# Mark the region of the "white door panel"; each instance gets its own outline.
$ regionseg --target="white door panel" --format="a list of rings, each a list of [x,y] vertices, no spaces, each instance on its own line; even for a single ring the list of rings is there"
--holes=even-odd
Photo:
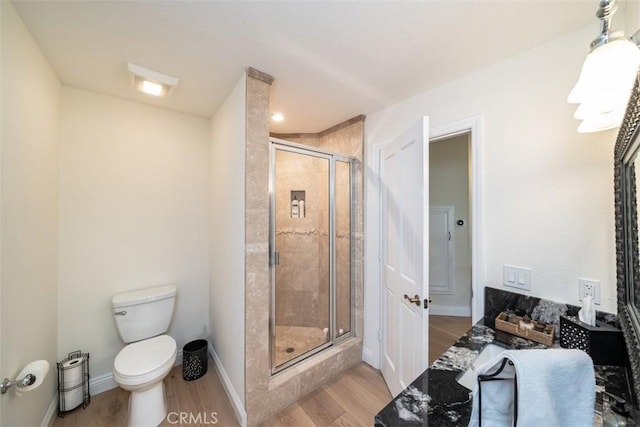
[[[426,221],[428,209],[428,120],[426,117],[380,151],[380,159],[382,238],[381,276],[383,304],[382,373],[394,397],[427,368],[428,348],[428,313],[422,302],[428,298],[428,240],[429,227]],[[416,303],[410,302],[409,297],[417,299]]]

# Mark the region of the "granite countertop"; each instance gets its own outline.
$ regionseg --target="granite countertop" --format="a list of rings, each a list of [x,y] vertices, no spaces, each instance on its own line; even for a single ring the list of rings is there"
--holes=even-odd
[[[457,383],[456,378],[472,364],[478,355],[487,344],[492,343],[514,349],[547,348],[543,345],[493,329],[483,324],[481,320],[476,324],[414,381],[375,416],[375,426],[468,426],[472,408],[472,391]],[[610,392],[628,400],[628,392],[625,368],[613,366],[595,366],[597,381]]]

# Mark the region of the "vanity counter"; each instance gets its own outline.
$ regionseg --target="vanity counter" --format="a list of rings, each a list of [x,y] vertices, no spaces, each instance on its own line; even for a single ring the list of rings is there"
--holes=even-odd
[[[494,342],[506,348],[517,349],[546,348],[546,346],[493,329],[483,324],[481,320],[459,339],[423,373],[375,416],[375,426],[468,426],[472,408],[472,392],[457,382],[456,378],[471,365],[485,346]],[[596,366],[596,376],[602,379],[607,391],[624,398],[628,397],[624,367]]]

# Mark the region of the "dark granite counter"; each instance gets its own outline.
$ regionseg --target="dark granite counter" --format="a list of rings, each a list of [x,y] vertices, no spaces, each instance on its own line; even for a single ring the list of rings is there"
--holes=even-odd
[[[459,384],[456,380],[475,360],[486,344],[493,343],[511,349],[546,348],[546,346],[494,329],[495,324],[493,320],[499,311],[492,302],[491,298],[495,298],[502,307],[513,309],[527,305],[522,311],[535,314],[535,318],[543,318],[557,325],[560,315],[571,314],[571,307],[560,305],[547,301],[526,296],[515,296],[511,293],[488,288],[486,301],[490,303],[485,310],[486,326],[483,320],[477,323],[401,393],[378,413],[375,418],[375,425],[388,427],[417,426],[466,426],[471,416],[472,402],[472,391]],[[602,391],[606,391],[629,401],[630,391],[626,368],[619,366],[595,366],[596,376],[596,413],[602,409]],[[508,297],[514,300],[505,304]]]
[[[478,355],[487,344],[493,343],[509,349],[547,348],[540,344],[499,331],[495,331],[495,318],[501,311],[509,309],[518,315],[527,315],[532,319],[554,324],[556,328],[556,343],[559,333],[560,316],[576,316],[580,307],[555,302],[528,295],[524,295],[489,287],[485,287],[484,319],[477,323],[399,395],[375,416],[375,426],[467,426],[472,411],[472,391],[459,384],[456,379],[476,360]],[[625,368],[618,366],[595,366],[596,376],[596,411],[601,410],[603,397],[601,391],[606,391],[636,404],[635,400],[629,400],[631,394]],[[598,320],[617,327],[618,320],[616,316],[607,313],[597,312]],[[618,348],[610,348],[609,351],[627,353],[623,345]]]
[[[457,383],[456,378],[473,363],[478,355],[487,344],[493,343],[510,349],[547,348],[543,345],[499,331],[495,332],[492,327],[484,325],[482,320],[475,325],[400,394],[375,416],[375,426],[468,426],[472,408],[472,391]],[[621,367],[596,366],[596,376],[599,387],[628,400],[628,391],[625,368]]]

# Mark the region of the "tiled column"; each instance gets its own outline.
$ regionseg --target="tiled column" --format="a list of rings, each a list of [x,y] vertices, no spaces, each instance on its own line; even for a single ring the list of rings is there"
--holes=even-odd
[[[245,203],[246,207],[245,224],[245,391],[245,403],[249,425],[256,425],[256,414],[260,412],[261,397],[267,393],[270,373],[269,352],[269,317],[270,293],[268,240],[269,236],[269,119],[270,87],[274,78],[250,67],[247,73],[246,108],[246,143],[245,166],[246,174]]]
[[[356,185],[358,196],[356,211],[355,237],[356,241],[354,269],[356,280],[356,337],[346,340],[271,377],[269,344],[270,277],[269,266],[269,154],[270,86],[274,78],[252,68],[247,71],[246,109],[245,202],[246,207],[245,218],[245,406],[248,426],[257,426],[269,416],[284,408],[341,372],[362,360],[362,172],[361,165],[363,141],[363,115],[348,124],[353,128],[345,131],[347,139],[354,145],[348,153],[358,159],[356,166],[358,175]],[[344,128],[343,124],[339,128],[333,127],[332,132]]]

